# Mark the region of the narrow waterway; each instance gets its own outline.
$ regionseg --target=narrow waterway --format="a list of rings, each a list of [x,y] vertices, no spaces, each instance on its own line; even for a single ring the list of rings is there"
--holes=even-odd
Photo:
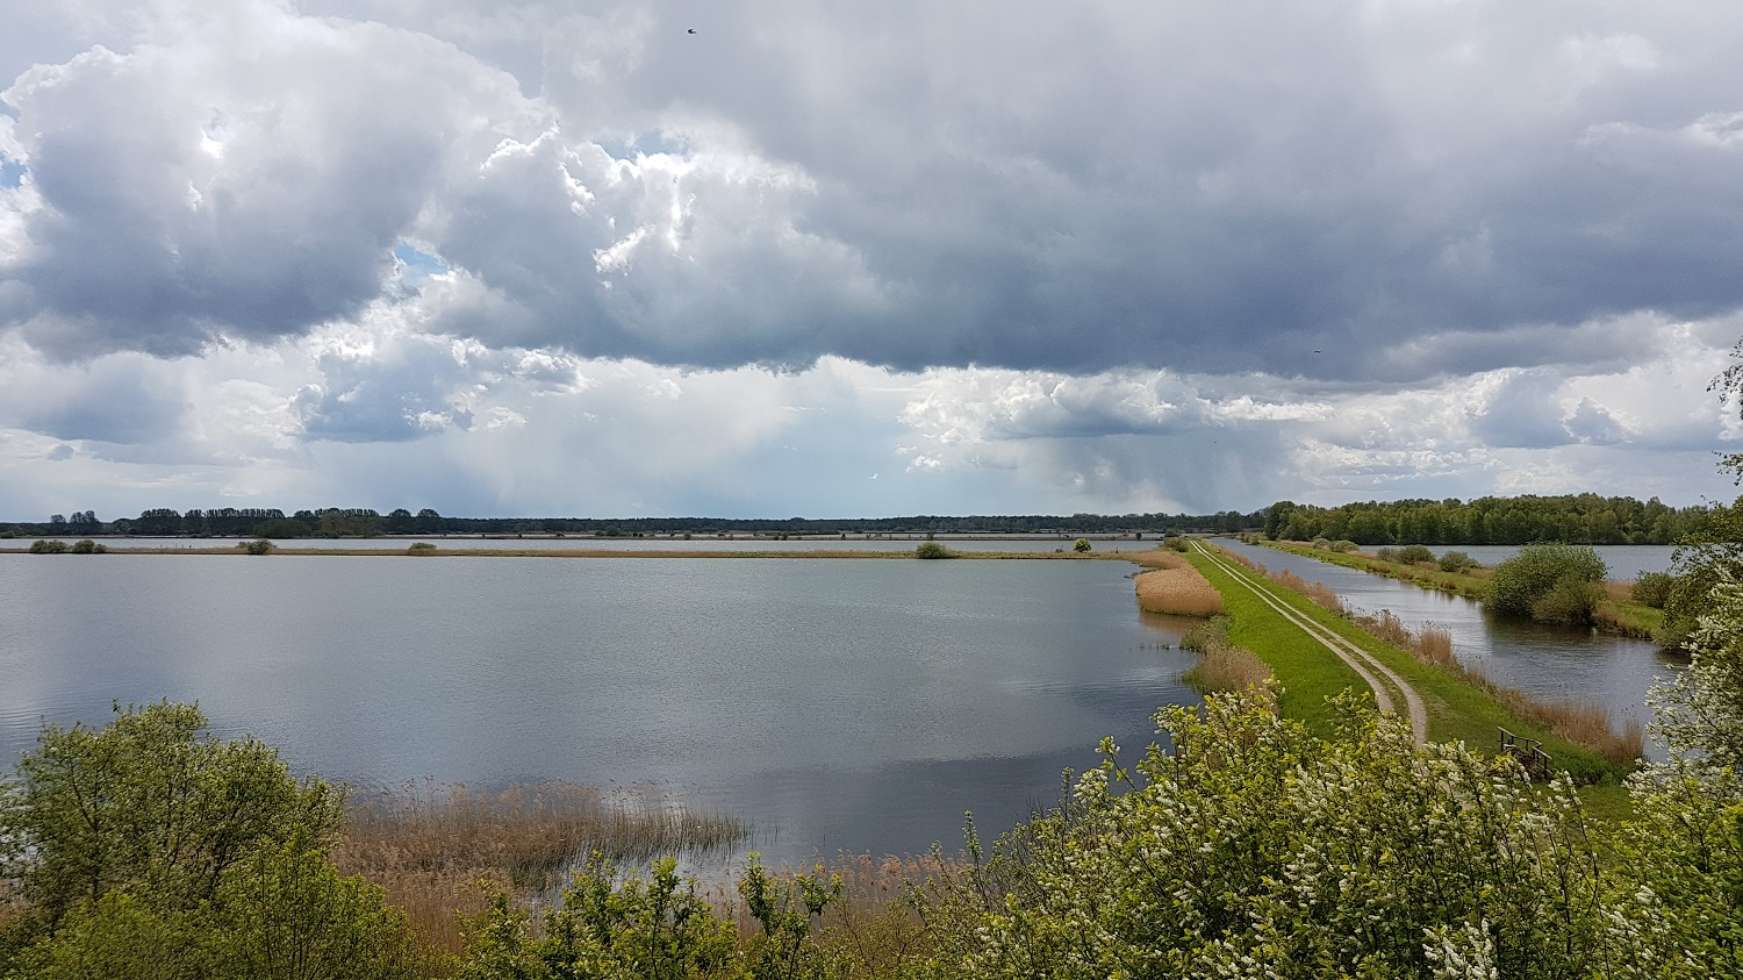
[[[1546,700],[1595,701],[1605,706],[1617,723],[1626,720],[1651,721],[1645,698],[1649,688],[1672,674],[1682,660],[1648,641],[1599,633],[1589,629],[1551,626],[1490,616],[1477,601],[1424,589],[1394,579],[1230,539],[1218,539],[1224,547],[1269,569],[1286,569],[1307,580],[1321,582],[1338,592],[1351,608],[1372,614],[1388,609],[1415,630],[1428,622],[1450,630],[1456,655],[1466,664],[1479,668],[1496,681]],[[1661,756],[1663,747],[1648,741],[1648,756]]]

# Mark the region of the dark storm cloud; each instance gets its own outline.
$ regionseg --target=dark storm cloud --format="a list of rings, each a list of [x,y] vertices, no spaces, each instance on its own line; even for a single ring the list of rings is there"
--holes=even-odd
[[[490,343],[703,366],[802,365],[830,353],[901,368],[971,364],[1086,372],[1127,365],[1390,382],[1511,365],[1612,364],[1628,356],[1630,316],[1703,317],[1743,307],[1743,63],[1733,57],[1743,25],[1717,2],[1380,3],[936,4],[501,4],[387,1],[322,4],[323,21],[256,3],[217,23],[165,19],[139,51],[93,55],[27,76],[7,94],[40,208],[19,214],[10,253],[0,250],[0,310],[39,347],[68,357],[117,347],[186,354],[212,338],[293,335],[377,298],[395,241],[412,235],[453,272],[424,284],[428,327]]]

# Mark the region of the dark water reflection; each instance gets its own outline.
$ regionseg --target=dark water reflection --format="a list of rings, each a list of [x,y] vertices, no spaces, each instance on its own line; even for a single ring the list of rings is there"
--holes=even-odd
[[[1597,700],[1618,720],[1651,721],[1644,698],[1651,685],[1671,675],[1681,659],[1646,641],[1598,633],[1589,629],[1552,626],[1490,616],[1477,601],[1423,589],[1396,580],[1272,549],[1223,539],[1223,546],[1271,569],[1287,569],[1309,581],[1319,581],[1334,589],[1353,607],[1371,613],[1389,609],[1413,629],[1430,622],[1450,630],[1456,654],[1466,663],[1479,667],[1498,682],[1548,700]],[[1649,744],[1649,755],[1659,755],[1663,747]]]
[[[295,768],[372,787],[426,777],[487,787],[557,778],[604,786],[642,786],[752,820],[771,859],[798,860],[839,850],[901,852],[957,843],[964,809],[993,829],[1057,798],[1060,768],[1093,765],[1095,741],[1108,734],[1134,752],[1151,739],[1150,715],[1159,704],[1197,702],[1177,679],[1189,656],[1160,646],[1179,638],[1178,624],[1136,614],[1125,562],[869,562],[495,559],[464,562],[334,558],[122,557],[48,559],[0,556],[0,753],[7,765],[32,743],[39,720],[104,722],[111,701],[199,700],[222,733],[250,732],[280,746]]]

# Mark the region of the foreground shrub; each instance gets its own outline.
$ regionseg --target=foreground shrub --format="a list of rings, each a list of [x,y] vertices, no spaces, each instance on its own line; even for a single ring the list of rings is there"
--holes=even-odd
[[[1447,551],[1438,559],[1438,566],[1442,571],[1452,573],[1463,573],[1478,567],[1478,562],[1465,552],[1459,551]]]
[[[925,541],[917,546],[914,553],[916,558],[925,559],[945,559],[955,557],[953,553],[943,545],[935,541]]]
[[[39,539],[33,542],[28,549],[30,554],[63,554],[69,549],[64,541],[53,539],[43,540]]]
[[[1471,966],[1470,976],[1591,975],[1604,967],[1604,922],[1595,905],[1601,889],[1575,795],[1565,779],[1546,791],[1532,787],[1512,762],[1482,757],[1460,745],[1413,746],[1407,725],[1344,702],[1341,737],[1320,741],[1249,696],[1210,695],[1202,711],[1170,707],[1156,717],[1177,751],[1150,750],[1130,773],[1116,763],[1110,742],[1102,766],[1083,775],[1065,806],[1014,831],[983,861],[972,835],[970,866],[939,876],[920,893],[921,911],[936,933],[935,975],[975,977],[1238,976],[1427,976],[1457,961]]]
[[[1645,572],[1633,584],[1630,597],[1635,601],[1654,608],[1663,609],[1676,583],[1676,577],[1666,572]]]
[[[1487,602],[1492,609],[1505,615],[1534,616],[1539,607],[1558,621],[1589,621],[1590,608],[1596,604],[1595,590],[1587,588],[1603,581],[1608,573],[1605,563],[1591,547],[1554,544],[1526,545],[1517,555],[1497,565],[1488,583]],[[1583,604],[1585,615],[1577,620],[1564,617],[1580,611]],[[1554,598],[1549,598],[1552,591],[1558,592]]]
[[[104,729],[44,727],[36,749],[19,762],[17,781],[0,788],[0,861],[28,905],[25,914],[6,929],[0,948],[16,949],[17,977],[278,977],[385,978],[408,976],[412,955],[402,916],[384,906],[379,890],[357,878],[341,877],[326,856],[340,820],[340,795],[321,782],[298,783],[271,748],[251,740],[223,741],[202,735],[206,719],[191,705],[157,704],[141,710],[118,710]]]

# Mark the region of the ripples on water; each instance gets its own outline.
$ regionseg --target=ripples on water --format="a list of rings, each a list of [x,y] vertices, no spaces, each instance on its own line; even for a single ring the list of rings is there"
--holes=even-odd
[[[696,809],[719,809],[751,821],[760,847],[778,862],[848,851],[921,852],[935,840],[956,847],[965,808],[995,829],[1057,799],[1060,769],[1093,765],[1096,740],[1108,734],[1133,753],[1153,738],[1150,717],[1158,705],[1198,701],[1177,679],[1190,657],[1165,647],[1179,638],[1179,623],[1137,615],[1125,562],[710,561],[694,559],[417,561],[332,557],[1,557],[0,752],[9,761],[32,744],[39,721],[103,723],[111,701],[199,700],[221,734],[253,733],[276,745],[298,770],[376,787],[424,777],[485,787],[557,779],[602,786],[651,786]]]

